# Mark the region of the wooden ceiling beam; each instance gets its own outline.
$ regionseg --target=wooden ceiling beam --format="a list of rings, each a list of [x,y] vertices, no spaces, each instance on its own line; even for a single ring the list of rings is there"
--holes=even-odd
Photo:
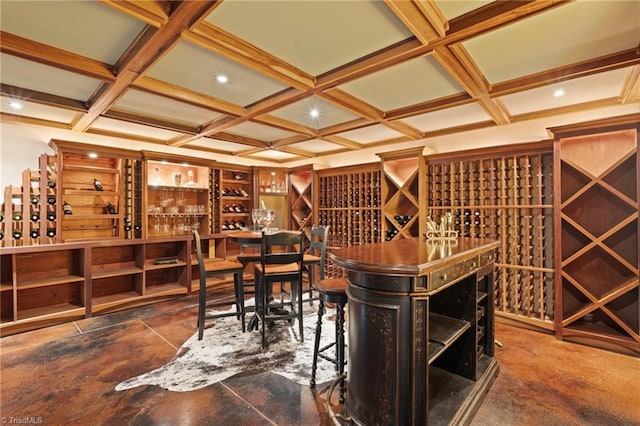
[[[0,94],[9,98],[19,100],[55,107],[78,112],[86,112],[87,110],[84,102],[64,97],[18,87],[0,83]]]
[[[316,136],[300,135],[297,135],[289,137],[280,139],[271,143],[269,146],[273,148],[280,148],[285,146],[307,141],[312,140],[316,138]]]
[[[303,90],[315,87],[315,78],[290,64],[225,31],[206,22],[202,22],[191,30],[186,31],[183,35],[185,39],[206,49],[231,59],[261,73],[298,89]]]
[[[424,45],[428,45],[433,41],[445,36],[448,28],[448,22],[440,10],[434,2],[429,2],[410,0],[385,0],[386,5],[411,31]]]
[[[318,131],[319,136],[327,136],[335,134],[368,126],[374,123],[370,120],[365,118],[358,118],[347,122],[341,123],[323,128]]]
[[[629,72],[626,77],[622,87],[620,95],[620,99],[622,104],[632,103],[636,103],[640,102],[640,66],[634,66]]]
[[[387,127],[398,132],[403,134],[411,139],[415,140],[423,138],[423,132],[407,124],[400,121],[386,121],[383,123]]]
[[[278,149],[280,150],[280,151],[291,154],[306,158],[312,158],[317,156],[317,154],[306,151],[288,146],[284,146]]]
[[[338,145],[343,146],[352,150],[357,150],[362,149],[365,145],[360,143],[349,140],[348,139],[333,135],[329,135],[327,136],[322,136],[321,139]]]
[[[0,122],[5,123],[22,124],[33,125],[69,130],[71,126],[67,123],[63,123],[50,120],[24,116],[2,112],[0,112]]]
[[[115,80],[113,70],[110,65],[91,59],[60,49],[2,31],[0,31],[0,52],[8,54],[39,63],[79,74],[104,81],[111,82]]]
[[[318,133],[316,130],[300,124],[271,115],[265,114],[254,118],[252,121],[263,124],[271,125],[269,126],[277,128],[284,130],[303,134],[303,135],[315,137]]]
[[[136,53],[131,54],[127,63],[121,64],[122,68],[109,88],[101,93],[99,97],[92,102],[87,113],[73,124],[73,131],[86,131],[99,116],[110,108],[113,103],[131,86],[133,82],[178,42],[183,31],[196,23],[210,12],[216,1],[199,1],[197,2],[180,2],[172,12],[169,21],[157,30],[148,38],[138,39],[138,45],[128,50]]]
[[[317,95],[333,104],[367,118],[373,121],[377,121],[378,122],[384,119],[384,112],[338,88],[331,88]]]
[[[215,139],[247,145],[256,147],[261,148],[268,148],[269,144],[265,142],[255,139],[238,135],[228,133],[224,132],[220,132],[215,135]]]
[[[169,19],[169,3],[162,1],[154,1],[150,0],[144,1],[118,0],[99,0],[104,4],[127,14],[128,15],[140,20],[151,26],[158,28],[166,24]]]
[[[460,93],[408,106],[395,109],[386,112],[386,116],[388,120],[395,120],[423,114],[443,109],[467,104],[476,101],[467,93]]]
[[[132,123],[144,125],[180,133],[195,134],[197,133],[197,128],[177,123],[146,116],[112,108],[104,113],[103,112],[103,117],[115,119]]]
[[[187,103],[196,106],[222,113],[231,115],[240,116],[244,114],[244,108],[235,104],[221,100],[211,96],[205,95],[168,83],[149,77],[142,76],[138,78],[132,86],[132,88]]]

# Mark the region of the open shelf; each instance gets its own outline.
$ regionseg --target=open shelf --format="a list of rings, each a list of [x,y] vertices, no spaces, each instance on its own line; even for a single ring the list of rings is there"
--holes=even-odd
[[[429,314],[429,338],[428,359],[430,364],[434,361],[471,326],[470,322],[431,312]]]

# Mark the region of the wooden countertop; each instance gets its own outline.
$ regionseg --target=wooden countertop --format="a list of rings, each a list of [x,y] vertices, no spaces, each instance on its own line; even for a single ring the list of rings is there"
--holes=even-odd
[[[342,248],[330,252],[329,256],[333,263],[348,270],[352,270],[377,274],[404,276],[422,276],[434,269],[472,257],[488,250],[493,250],[500,245],[496,240],[469,238],[459,238],[453,241],[437,241],[427,240],[423,237],[414,238]]]

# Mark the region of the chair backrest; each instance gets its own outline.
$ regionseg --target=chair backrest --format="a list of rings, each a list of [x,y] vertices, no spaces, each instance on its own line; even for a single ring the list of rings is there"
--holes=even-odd
[[[280,231],[272,233],[265,233],[263,231],[260,257],[263,268],[267,265],[279,265],[297,263],[299,272],[301,275],[304,249],[304,234],[300,231]]]
[[[192,230],[193,233],[197,259],[198,260],[200,280],[202,286],[203,280],[206,286],[206,270],[202,253],[201,245],[201,241],[199,233],[197,229]]]
[[[319,267],[320,273],[320,280],[324,279],[325,264],[327,245],[329,226],[323,226],[313,225],[311,231],[310,239],[310,243],[308,249],[308,253],[320,258],[320,263]]]

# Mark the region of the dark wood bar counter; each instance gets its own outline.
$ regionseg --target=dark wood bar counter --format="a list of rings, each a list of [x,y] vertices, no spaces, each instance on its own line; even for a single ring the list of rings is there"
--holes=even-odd
[[[451,241],[426,241],[423,237],[349,247],[330,252],[332,263],[347,270],[349,283],[348,352],[348,389],[345,407],[354,423],[364,425],[464,424],[470,421],[498,372],[498,366],[493,356],[494,332],[494,296],[493,285],[495,249],[499,244],[491,240],[464,238]]]

